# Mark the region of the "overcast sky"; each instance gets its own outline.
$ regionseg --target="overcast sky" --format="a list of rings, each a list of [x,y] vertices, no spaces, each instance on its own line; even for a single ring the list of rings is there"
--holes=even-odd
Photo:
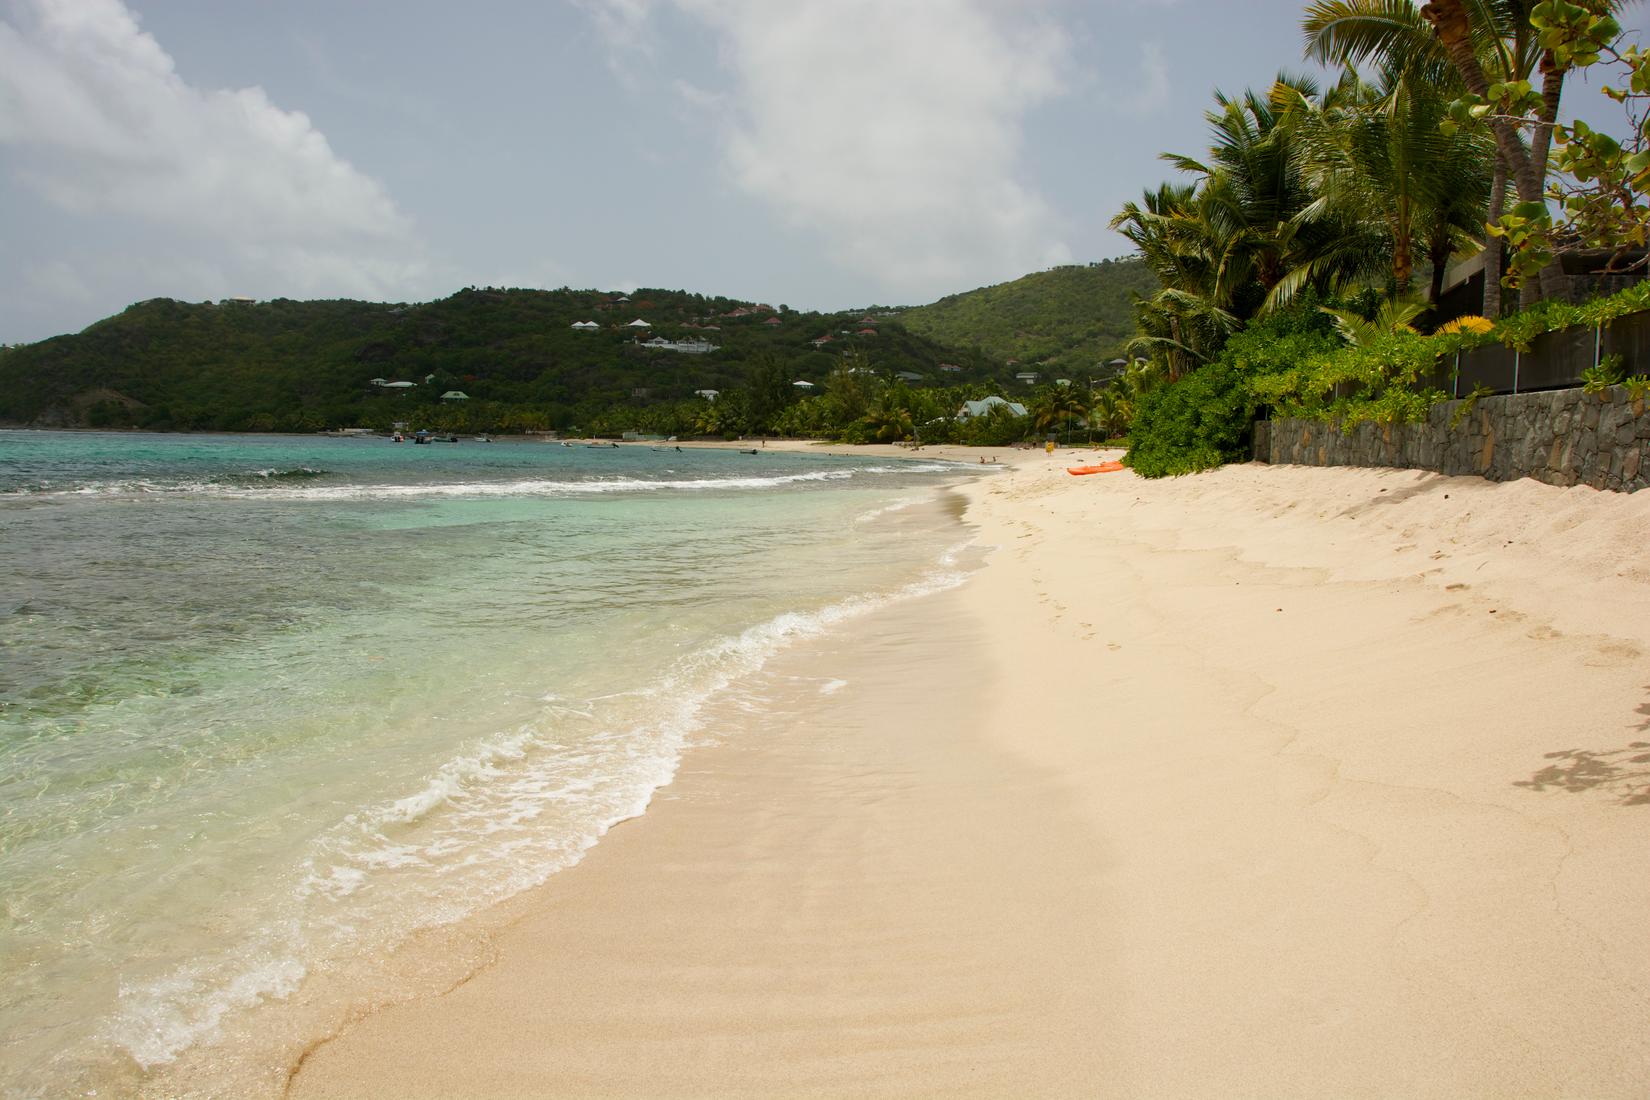
[[[1158,151],[1202,152],[1211,90],[1264,86],[1280,67],[1300,70],[1299,0],[476,0],[0,0],[0,342],[28,341],[78,329],[141,298],[353,297],[406,302],[441,297],[465,285],[682,288],[814,309],[926,301],[1060,263],[1124,255],[1127,244],[1106,227],[1119,205],[1172,173]]]

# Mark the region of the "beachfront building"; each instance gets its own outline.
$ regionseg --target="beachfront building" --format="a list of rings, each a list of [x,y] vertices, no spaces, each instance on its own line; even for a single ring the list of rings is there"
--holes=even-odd
[[[1017,402],[1011,402],[999,396],[993,395],[978,401],[966,401],[957,413],[956,420],[963,421],[989,414],[993,408],[1006,407],[1010,415],[1017,417],[1027,416],[1027,407]]]

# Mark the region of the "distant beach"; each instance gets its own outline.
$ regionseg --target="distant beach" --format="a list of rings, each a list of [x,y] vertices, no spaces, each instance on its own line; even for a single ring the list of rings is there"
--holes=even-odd
[[[578,865],[442,939],[408,948],[403,964],[469,954],[438,992],[361,1016],[301,1058],[294,1097],[538,1095],[1641,1096],[1650,1084],[1650,877],[1643,872],[1649,795],[1650,498],[1398,471],[1244,466],[1148,483],[1129,474],[1067,475],[1114,452],[1003,453],[1009,469],[960,488],[982,568],[961,586],[883,608],[789,649],[707,714],[707,732],[646,815],[616,828]]]

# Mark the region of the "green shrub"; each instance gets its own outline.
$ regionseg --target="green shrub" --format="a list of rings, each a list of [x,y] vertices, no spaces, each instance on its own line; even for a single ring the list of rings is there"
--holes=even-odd
[[[1247,456],[1254,416],[1264,401],[1256,386],[1263,380],[1294,370],[1298,364],[1340,345],[1331,320],[1308,299],[1296,306],[1259,321],[1229,340],[1218,359],[1169,385],[1160,386],[1142,395],[1129,431],[1130,450],[1124,461],[1143,476],[1156,477],[1194,472]]]
[[[1123,461],[1138,473],[1149,478],[1184,474],[1208,469],[1242,456],[1257,401],[1242,371],[1223,358],[1168,385],[1160,387],[1142,397],[1130,430],[1130,449]]]

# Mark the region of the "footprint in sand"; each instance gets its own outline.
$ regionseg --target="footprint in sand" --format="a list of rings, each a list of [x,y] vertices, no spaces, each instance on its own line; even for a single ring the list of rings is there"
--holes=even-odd
[[[1590,667],[1613,667],[1635,662],[1642,658],[1642,650],[1636,645],[1626,642],[1613,641],[1599,644],[1594,651],[1594,655],[1583,662]]]

